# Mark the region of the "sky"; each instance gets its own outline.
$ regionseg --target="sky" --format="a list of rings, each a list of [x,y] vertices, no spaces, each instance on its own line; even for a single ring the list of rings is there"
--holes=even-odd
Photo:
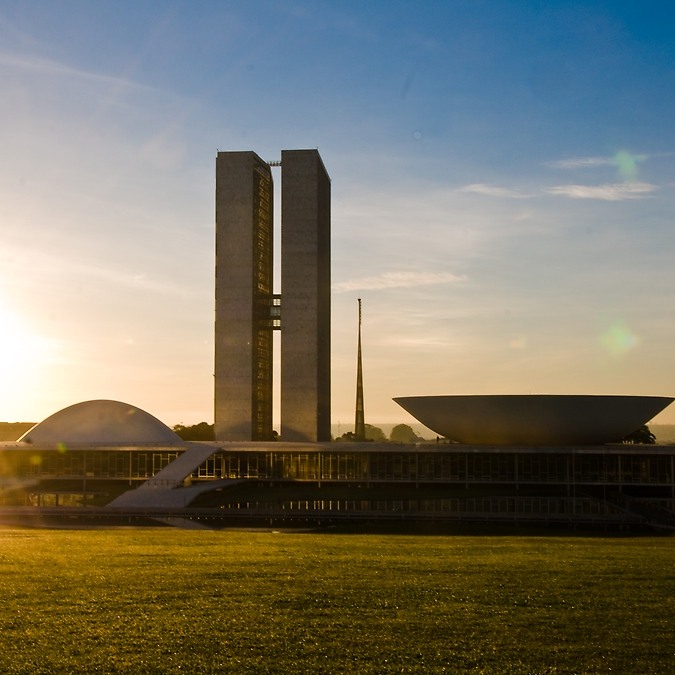
[[[675,7],[668,0],[565,2],[478,0],[260,1],[0,0],[0,421],[39,421],[63,408],[85,400],[107,398],[138,405],[171,426],[213,420],[214,219],[215,157],[219,150],[253,150],[267,161],[279,160],[281,149],[318,148],[332,181],[332,419],[341,433],[354,429],[358,298],[363,300],[363,367],[366,423],[412,423],[392,397],[430,394],[675,394]],[[675,424],[675,403],[653,421]]]

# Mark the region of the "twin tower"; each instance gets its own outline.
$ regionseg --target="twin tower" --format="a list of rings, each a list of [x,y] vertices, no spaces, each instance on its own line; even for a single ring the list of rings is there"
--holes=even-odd
[[[317,150],[283,150],[280,162],[267,163],[253,152],[218,152],[216,163],[216,309],[215,332],[215,434],[218,441],[273,441],[272,413],[273,395],[273,330],[281,330],[281,441],[313,442],[330,440],[330,332],[331,328],[330,213],[331,181]],[[271,165],[281,166],[281,294],[273,293],[274,265],[273,181]]]

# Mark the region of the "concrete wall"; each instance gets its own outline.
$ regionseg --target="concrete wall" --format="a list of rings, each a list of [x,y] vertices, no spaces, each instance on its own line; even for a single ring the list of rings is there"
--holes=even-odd
[[[216,161],[216,314],[215,337],[215,433],[218,440],[269,440],[272,432],[272,362],[271,331],[265,327],[265,302],[272,292],[273,249],[272,244],[272,178],[269,166],[253,152],[219,152]]]
[[[304,441],[313,442],[330,440],[330,377],[331,287],[330,252],[330,180],[317,150],[283,150],[282,155],[282,192],[281,349],[281,438],[285,441]]]

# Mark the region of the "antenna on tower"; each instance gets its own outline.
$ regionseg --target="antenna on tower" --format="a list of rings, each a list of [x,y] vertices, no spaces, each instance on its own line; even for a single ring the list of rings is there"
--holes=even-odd
[[[363,393],[362,360],[361,331],[362,317],[362,302],[360,298],[358,300],[358,340],[357,363],[356,405],[355,410],[355,431],[354,436],[355,440],[361,442],[365,441],[364,398]]]

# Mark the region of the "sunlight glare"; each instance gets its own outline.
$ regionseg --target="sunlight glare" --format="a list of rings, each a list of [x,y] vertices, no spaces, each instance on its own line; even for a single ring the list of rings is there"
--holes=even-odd
[[[44,365],[50,358],[54,349],[53,342],[34,333],[17,314],[0,303],[0,377],[4,383],[13,383],[16,387],[30,373]]]

